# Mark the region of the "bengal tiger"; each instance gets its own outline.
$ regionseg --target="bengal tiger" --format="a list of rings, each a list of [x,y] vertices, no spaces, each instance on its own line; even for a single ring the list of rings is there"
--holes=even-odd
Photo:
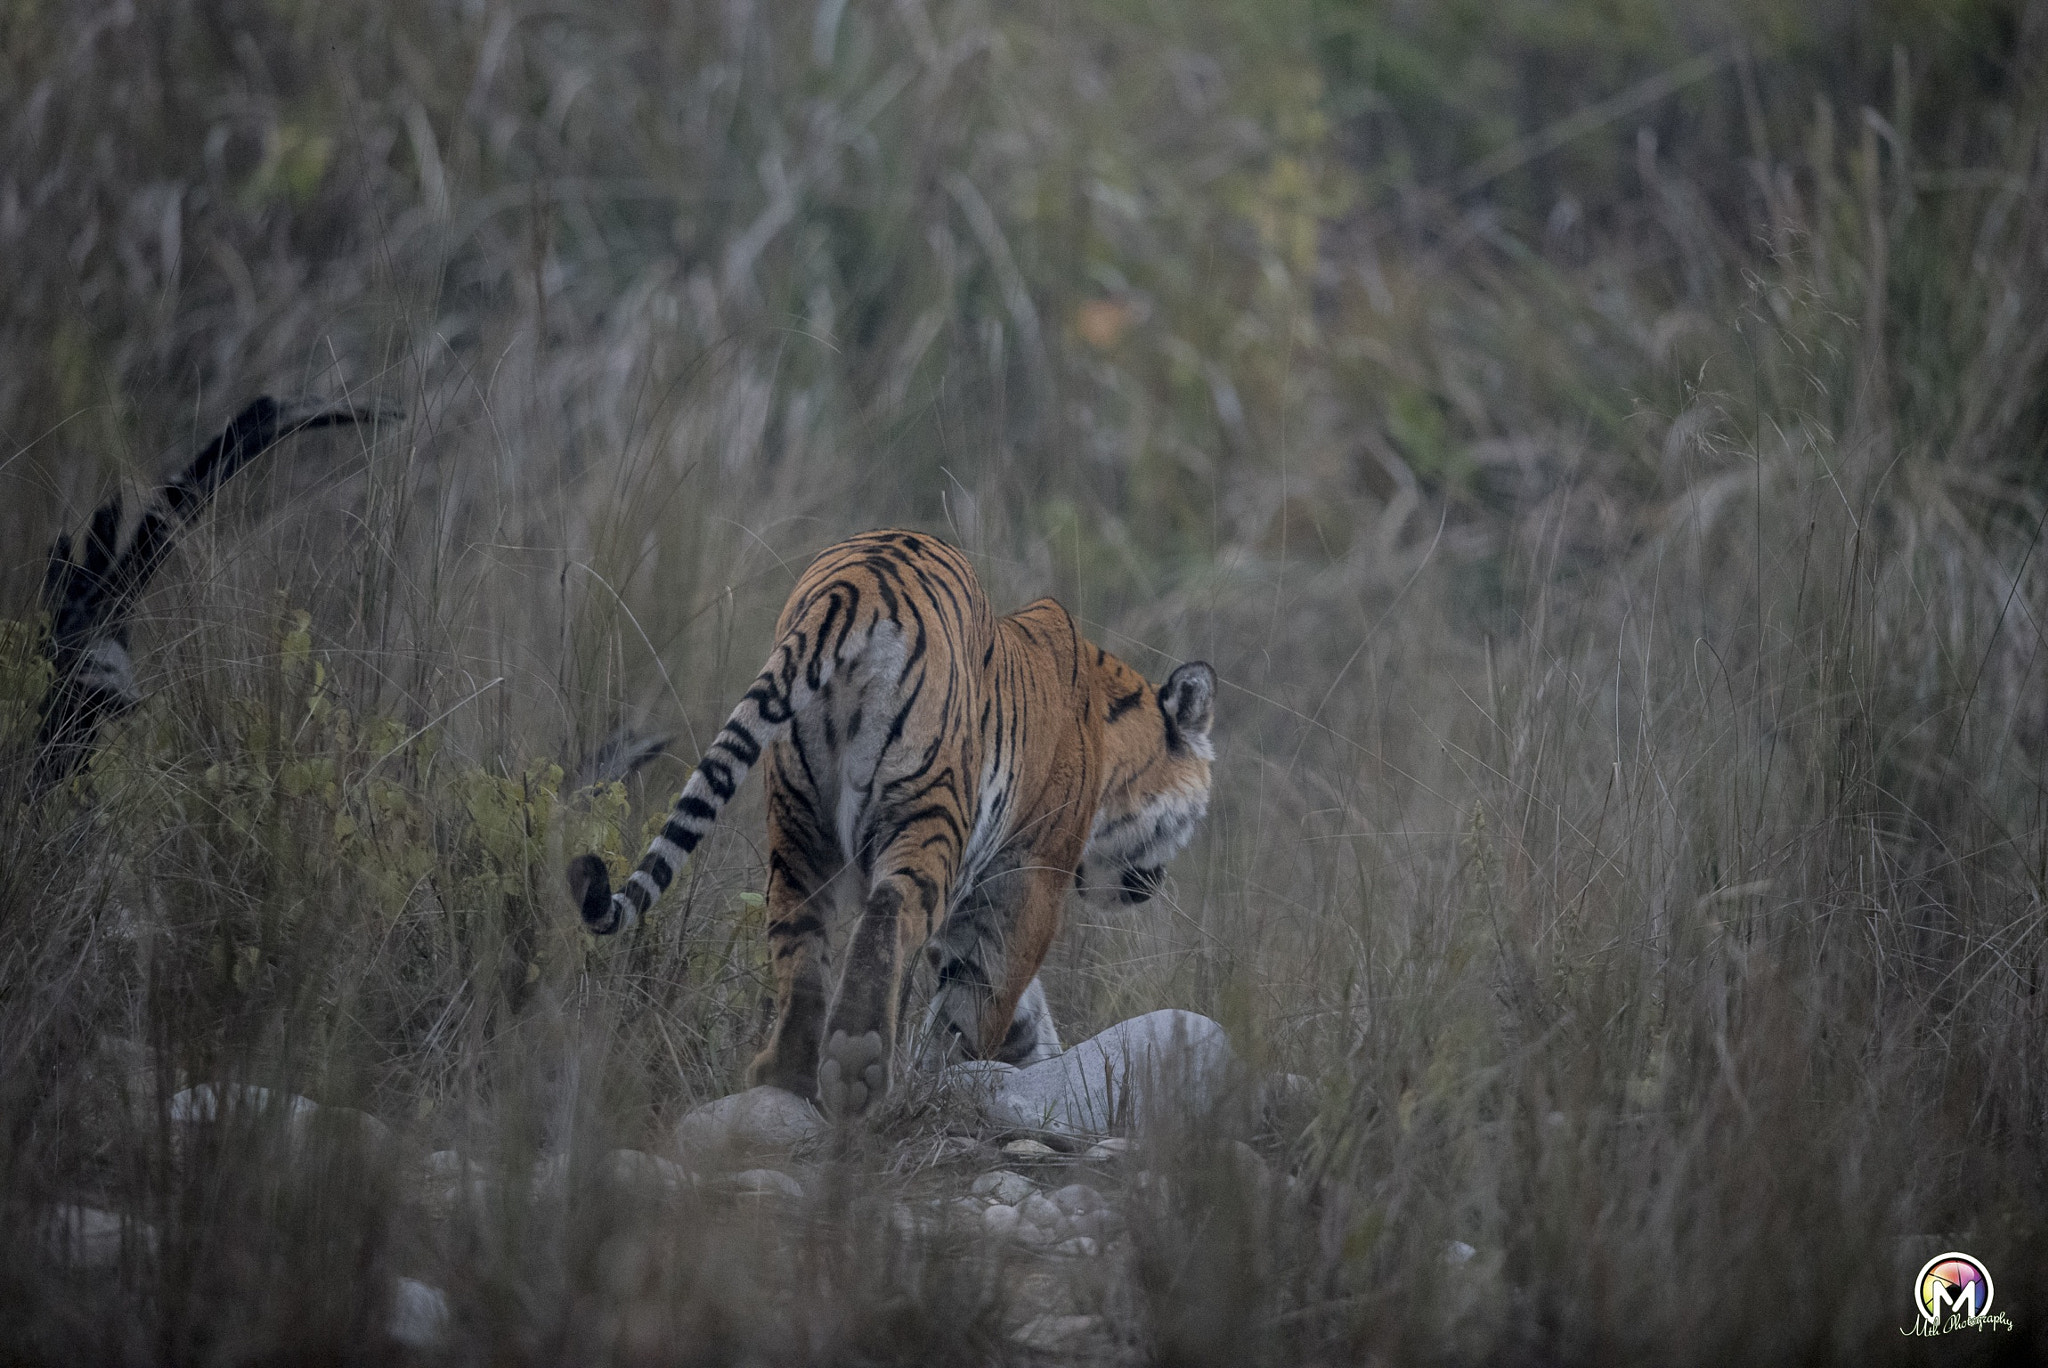
[[[776,1021],[748,1077],[816,1101],[839,1118],[857,1117],[888,1092],[901,996],[914,952],[925,947],[938,973],[925,1038],[950,1054],[1024,1064],[1060,1050],[1036,975],[1059,926],[1070,885],[1110,886],[1127,903],[1147,900],[1208,809],[1215,674],[1205,662],[1184,663],[1156,688],[1126,663],[1085,639],[1069,612],[1049,598],[998,618],[963,553],[925,534],[889,529],[859,535],[824,550],[802,574],[778,621],[776,646],[692,774],[637,868],[617,893],[599,856],[572,861],[568,883],[587,927],[601,935],[635,926],[666,889],[751,769],[766,756],[768,848],[767,925],[776,989]],[[834,993],[825,910],[842,900],[859,903]]]

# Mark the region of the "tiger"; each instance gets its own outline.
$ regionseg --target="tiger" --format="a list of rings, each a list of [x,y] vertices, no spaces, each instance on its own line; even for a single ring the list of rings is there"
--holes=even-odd
[[[1085,638],[1071,613],[1049,597],[998,618],[963,552],[923,532],[881,529],[829,546],[804,570],[780,615],[768,660],[702,756],[636,869],[616,892],[603,859],[588,853],[571,861],[567,883],[586,927],[602,936],[632,928],[648,914],[751,770],[766,758],[767,933],[775,990],[775,1021],[746,1078],[807,1098],[838,1119],[859,1118],[891,1091],[893,1046],[917,951],[924,949],[938,981],[924,1018],[925,1056],[1030,1063],[1060,1052],[1038,972],[1061,924],[1069,886],[1139,904],[1160,887],[1166,862],[1186,846],[1209,807],[1216,672],[1204,661],[1181,664],[1159,685]],[[852,914],[835,988],[828,908]]]

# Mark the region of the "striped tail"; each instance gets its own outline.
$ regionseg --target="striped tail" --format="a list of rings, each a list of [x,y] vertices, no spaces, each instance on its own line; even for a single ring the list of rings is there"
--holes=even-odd
[[[599,856],[587,853],[571,861],[567,880],[587,928],[605,936],[637,925],[669,885],[768,746],[786,737],[793,720],[830,681],[834,667],[833,648],[846,639],[844,604],[833,594],[786,634],[706,751],[678,797],[663,829],[652,841],[638,867],[619,891],[611,891],[608,870]],[[840,641],[827,642],[838,624]]]

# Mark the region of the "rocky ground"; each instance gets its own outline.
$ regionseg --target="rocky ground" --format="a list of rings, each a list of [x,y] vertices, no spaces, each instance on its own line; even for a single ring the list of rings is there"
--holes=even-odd
[[[1030,1069],[975,1062],[908,1078],[899,1088],[918,1123],[838,1129],[804,1099],[764,1086],[711,1101],[682,1116],[664,1150],[619,1148],[588,1155],[557,1148],[520,1167],[450,1147],[419,1153],[392,1124],[361,1112],[255,1086],[202,1083],[176,1092],[165,1110],[173,1145],[187,1150],[230,1123],[255,1125],[297,1163],[316,1163],[318,1147],[340,1142],[397,1170],[411,1253],[390,1285],[384,1328],[399,1345],[428,1351],[454,1337],[463,1311],[441,1284],[460,1273],[463,1250],[488,1231],[576,1201],[611,1201],[630,1214],[602,1253],[616,1292],[583,1328],[603,1340],[633,1339],[632,1306],[659,1285],[657,1245],[679,1227],[791,1246],[829,1222],[884,1225],[898,1248],[1002,1271],[1000,1332],[1019,1353],[1108,1362],[1129,1357],[1135,1335],[1127,1290],[1137,1250],[1132,1227],[1168,1198],[1171,1184],[1156,1163],[1190,1128],[1207,1132],[1245,1192],[1283,1202],[1296,1184],[1248,1142],[1273,1115],[1306,1100],[1306,1079],[1247,1079],[1218,1023],[1187,1012],[1157,1012],[1129,1020]],[[79,1269],[108,1269],[162,1252],[159,1230],[138,1214],[78,1201],[47,1210],[42,1237],[52,1256]]]

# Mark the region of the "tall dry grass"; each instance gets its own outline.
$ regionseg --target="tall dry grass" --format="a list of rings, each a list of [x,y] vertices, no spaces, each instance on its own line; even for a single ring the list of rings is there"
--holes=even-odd
[[[0,1344],[10,1360],[375,1358],[394,1273],[445,1286],[458,1317],[446,1358],[840,1362],[1028,1357],[1006,1328],[1039,1291],[1019,1262],[893,1227],[889,1204],[958,1182],[909,1143],[936,1124],[915,1096],[813,1178],[820,1202],[799,1228],[745,1222],[712,1202],[634,1203],[596,1161],[734,1086],[763,1029],[758,798],[740,802],[656,921],[618,944],[585,941],[558,887],[565,851],[629,852],[765,650],[771,618],[808,553],[860,526],[913,522],[965,545],[1000,604],[1052,591],[1139,666],[1206,657],[1222,676],[1216,810],[1159,901],[1133,912],[1077,904],[1046,975],[1068,1038],[1160,1005],[1214,1014],[1255,1064],[1312,1078],[1314,1103],[1254,1137],[1292,1193],[1261,1187],[1201,1135],[1153,1155],[1174,1200],[1132,1199],[1134,1258],[1086,1289],[1119,1357],[1169,1361],[1879,1362],[2040,1356],[2044,1330],[2043,661],[2048,209],[2039,5],[1776,9],[1508,4],[1489,30],[1463,8],[828,4],[811,7],[17,5],[0,16],[0,373],[8,630],[0,645],[8,816],[0,832]],[[67,791],[26,804],[39,554],[51,536],[262,388],[402,404],[403,425],[300,440],[233,487],[146,604],[136,643],[149,699]],[[383,1117],[398,1149],[250,1124],[180,1138],[163,1118],[169,1093],[207,1079],[275,1086]],[[1984,1258],[2017,1329],[1930,1344],[1900,1338],[1915,1252],[1934,1237]],[[84,1273],[50,1257],[42,1212],[82,1200],[130,1217],[117,1263]],[[434,1225],[410,1186],[420,1153],[457,1147],[508,1183]],[[674,752],[626,788],[581,785],[577,765],[620,725],[676,732]],[[567,1198],[524,1201],[529,1164],[564,1155]]]

